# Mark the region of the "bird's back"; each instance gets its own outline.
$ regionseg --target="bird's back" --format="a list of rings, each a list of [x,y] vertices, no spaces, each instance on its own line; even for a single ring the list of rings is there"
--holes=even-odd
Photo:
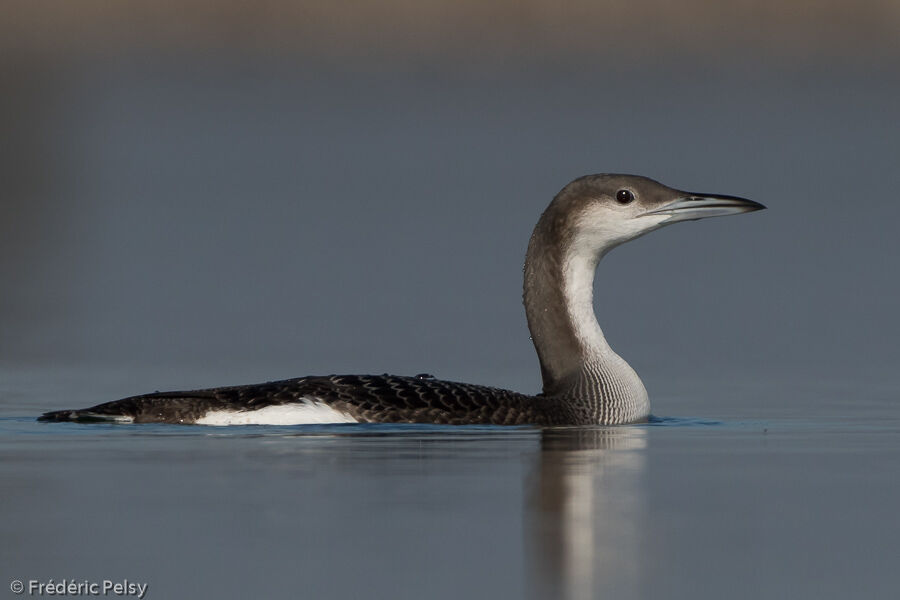
[[[545,425],[556,422],[554,402],[541,396],[530,396],[499,388],[440,380],[423,375],[413,377],[386,375],[337,375],[305,377],[257,384],[187,391],[159,392],[126,398],[85,409],[49,412],[40,417],[45,421],[116,421],[142,423],[254,424],[274,423],[290,424],[336,422],[387,423],[480,424],[510,425],[529,424]]]

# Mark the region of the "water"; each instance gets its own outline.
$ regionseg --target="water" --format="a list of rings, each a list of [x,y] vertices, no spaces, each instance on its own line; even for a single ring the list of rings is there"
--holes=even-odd
[[[0,562],[6,580],[126,580],[149,584],[148,598],[245,597],[374,598],[724,598],[792,597],[801,598],[891,597],[898,591],[893,569],[900,551],[900,481],[900,412],[897,408],[898,387],[883,385],[857,391],[851,399],[839,385],[777,382],[784,392],[753,403],[759,384],[710,382],[707,395],[684,395],[703,382],[677,383],[656,401],[657,416],[649,425],[561,429],[361,425],[221,428],[142,425],[41,424],[33,419],[38,410],[78,405],[95,385],[135,375],[99,369],[6,368],[2,372],[4,405],[0,414],[0,515]],[[731,400],[710,398],[713,389],[730,390]]]

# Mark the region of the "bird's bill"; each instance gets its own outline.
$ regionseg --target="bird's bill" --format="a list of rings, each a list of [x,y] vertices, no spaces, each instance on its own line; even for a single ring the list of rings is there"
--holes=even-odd
[[[649,211],[644,215],[666,215],[670,217],[664,222],[668,224],[680,221],[700,219],[710,217],[733,215],[765,209],[764,205],[754,201],[733,196],[706,194],[700,194],[684,192],[684,196],[677,199],[656,209]]]

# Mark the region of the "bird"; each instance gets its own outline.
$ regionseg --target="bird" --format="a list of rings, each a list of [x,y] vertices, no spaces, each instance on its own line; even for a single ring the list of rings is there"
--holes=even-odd
[[[635,370],[609,347],[593,309],[593,281],[598,262],[614,247],[660,228],[678,222],[757,211],[766,208],[758,202],[730,195],[683,192],[641,175],[597,174],[580,177],[564,186],[541,215],[530,238],[525,256],[523,294],[526,319],[541,368],[542,392],[532,395],[498,388],[436,379],[430,375],[343,375],[309,376],[263,383],[186,391],[158,392],[124,398],[83,409],[46,412],[37,419],[43,421],[194,424],[199,425],[286,425],[338,423],[410,423],[456,425],[515,425],[556,426],[613,425],[646,422],[651,414],[648,392]]]

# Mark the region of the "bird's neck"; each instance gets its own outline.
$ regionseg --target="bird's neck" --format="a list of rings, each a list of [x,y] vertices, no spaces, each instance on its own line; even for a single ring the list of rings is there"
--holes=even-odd
[[[602,360],[612,352],[596,319],[593,308],[593,278],[599,258],[595,253],[583,252],[570,240],[546,240],[536,231],[531,240],[526,258],[525,271],[524,302],[531,336],[541,364],[545,394],[559,393],[559,387],[580,372],[585,364]]]
[[[572,395],[588,397],[592,404],[617,405],[616,411],[636,412],[649,411],[646,390],[634,370],[611,349],[596,319],[593,307],[593,282],[598,261],[608,249],[597,245],[596,241],[560,236],[539,223],[530,241],[525,265],[524,302],[531,336],[541,364],[544,394],[550,396]],[[600,414],[610,406],[594,406],[593,410]]]

